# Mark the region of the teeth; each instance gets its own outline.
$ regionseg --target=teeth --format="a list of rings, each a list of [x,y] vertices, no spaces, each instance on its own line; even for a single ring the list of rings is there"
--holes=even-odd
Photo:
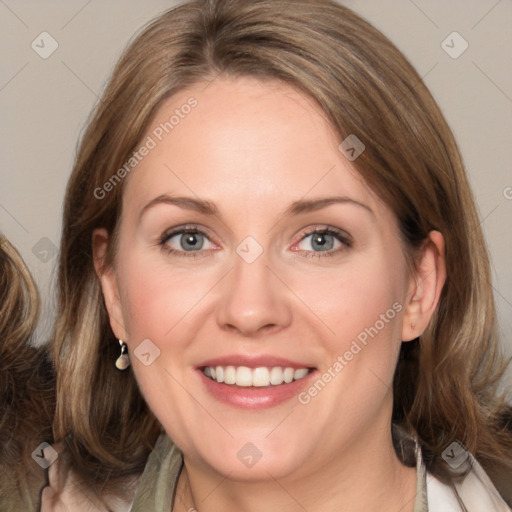
[[[262,387],[270,385],[270,371],[265,367],[260,367],[262,368],[257,368],[252,371],[249,370],[249,374],[248,385],[252,385],[256,387]],[[239,372],[240,371],[243,367],[239,368]],[[238,377],[237,380],[238,383]]]
[[[283,373],[282,369],[279,367],[275,367],[271,369],[270,374],[270,384],[275,385],[279,385],[283,383],[284,382]]]
[[[236,369],[236,376],[234,384],[238,384],[240,386],[251,386],[253,383],[253,379],[252,372],[250,368],[241,366]]]
[[[293,381],[294,377],[294,369],[292,368],[287,367],[284,371],[283,374],[283,378],[285,383],[289,383]]]
[[[294,380],[299,380],[307,375],[309,371],[308,369],[296,369],[294,373]]]
[[[295,380],[299,380],[305,377],[311,371],[306,368],[296,369],[289,367],[284,368],[280,367],[274,367],[270,368],[266,367],[251,368],[243,366],[236,367],[234,366],[218,366],[216,367],[205,367],[203,370],[204,375],[217,382],[245,387],[265,387],[271,385],[280,385],[284,383],[290,383]]]
[[[229,366],[225,368],[224,376],[224,380],[225,384],[236,384],[236,370],[234,366]]]

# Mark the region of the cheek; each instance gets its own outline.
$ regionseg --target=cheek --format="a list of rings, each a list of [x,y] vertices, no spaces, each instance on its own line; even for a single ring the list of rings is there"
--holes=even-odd
[[[299,396],[299,402],[307,407],[320,424],[330,423],[333,418],[353,418],[351,425],[346,427],[353,434],[365,425],[372,422],[383,406],[389,406],[389,400],[398,353],[400,348],[401,318],[403,308],[401,290],[400,271],[390,266],[388,258],[370,258],[363,264],[362,259],[348,271],[330,276],[329,283],[322,292],[317,288],[307,287],[314,291],[309,295],[311,302],[322,308],[314,310],[331,332],[322,338],[325,358],[318,379]]]
[[[202,277],[197,273],[184,268],[180,270],[160,262],[155,262],[155,258],[140,257],[135,256],[124,259],[119,279],[123,286],[121,290],[121,296],[124,319],[133,340],[148,338],[158,340],[168,339],[170,334],[195,307],[208,290],[208,282],[205,275]]]
[[[323,338],[327,357],[323,371],[329,373],[320,379],[329,383],[329,390],[324,397],[339,405],[333,406],[341,415],[346,407],[355,415],[361,414],[361,407],[377,408],[391,387],[397,358],[401,343],[401,322],[403,307],[403,291],[405,279],[405,264],[400,252],[387,254],[383,251],[376,251],[363,258],[359,259],[342,272],[331,274],[327,285],[323,288],[309,286],[311,302],[317,304],[315,311],[332,332]]]
[[[191,427],[189,418],[185,412],[190,403],[190,397],[181,383],[186,381],[187,346],[193,338],[195,306],[208,289],[204,279],[187,271],[180,272],[158,263],[153,259],[139,255],[134,251],[132,255],[119,261],[119,281],[124,284],[120,290],[124,320],[130,337],[127,341],[133,370],[140,389],[147,403],[161,421],[173,417],[173,432],[177,440],[181,440],[180,432],[188,432]],[[143,353],[150,353],[149,362],[139,357],[142,346],[147,347]],[[147,340],[152,342],[147,346]]]
[[[393,264],[388,257],[380,255],[357,260],[340,271],[326,274],[323,286],[321,280],[306,279],[302,285],[304,301],[311,307],[330,329],[332,336],[330,337],[339,348],[343,348],[353,340],[358,338],[364,341],[365,335],[370,329],[375,336],[375,328],[386,338],[395,340],[400,331],[400,312],[403,308],[403,268],[401,262]]]

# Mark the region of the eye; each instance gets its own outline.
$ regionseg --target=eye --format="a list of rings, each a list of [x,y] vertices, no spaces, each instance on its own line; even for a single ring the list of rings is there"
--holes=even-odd
[[[316,228],[305,233],[299,243],[299,249],[292,249],[298,252],[304,252],[306,257],[326,257],[335,256],[352,246],[352,237],[347,233],[334,227],[325,227],[323,228]]]
[[[298,249],[292,248],[293,251],[301,253],[306,257],[326,257],[335,256],[352,246],[352,238],[348,233],[333,227],[318,227],[304,233],[298,245]],[[192,225],[175,228],[163,234],[159,241],[159,245],[168,253],[180,257],[191,257],[195,258],[205,256],[203,251],[212,249],[214,245],[204,231],[202,231],[198,226]]]
[[[171,254],[184,257],[196,257],[198,256],[197,252],[207,249],[211,249],[213,247],[204,246],[209,244],[213,245],[205,233],[196,226],[185,226],[187,227],[177,228],[169,232],[164,233],[159,242],[163,249]]]

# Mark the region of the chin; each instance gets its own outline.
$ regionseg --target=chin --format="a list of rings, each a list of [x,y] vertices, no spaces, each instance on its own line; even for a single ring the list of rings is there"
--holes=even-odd
[[[295,442],[287,444],[282,442],[282,438],[249,441],[250,437],[245,437],[241,439],[230,439],[223,442],[209,442],[203,447],[204,441],[195,445],[194,459],[202,466],[206,466],[218,473],[225,476],[229,475],[229,479],[242,482],[253,482],[267,480],[271,478],[285,478],[304,469],[307,459],[308,447]],[[214,445],[216,450],[211,450]]]

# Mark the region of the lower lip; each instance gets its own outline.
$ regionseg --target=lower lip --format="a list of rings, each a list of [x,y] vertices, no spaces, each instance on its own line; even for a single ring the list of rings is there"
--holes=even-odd
[[[298,395],[303,388],[307,386],[308,382],[314,377],[316,370],[312,370],[309,374],[302,378],[291,383],[265,387],[243,387],[219,383],[205,376],[202,370],[198,369],[199,374],[206,389],[214,398],[221,402],[235,407],[247,409],[263,409],[273,407],[283,403]]]

